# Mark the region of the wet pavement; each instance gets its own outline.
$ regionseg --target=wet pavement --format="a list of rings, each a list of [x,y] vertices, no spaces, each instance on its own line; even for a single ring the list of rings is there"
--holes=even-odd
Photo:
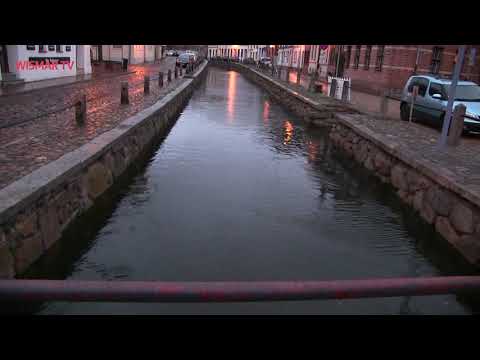
[[[210,68],[205,83],[196,90],[168,136],[134,174],[78,220],[24,277],[33,278],[121,281],[131,280],[192,281],[329,280],[471,274],[470,270],[432,230],[401,204],[393,191],[346,158],[330,144],[327,129],[311,128],[272,100],[267,93],[236,72]],[[448,295],[346,300],[213,304],[159,304],[54,302],[25,306],[22,311],[43,314],[421,314],[469,314],[479,312],[478,299]]]
[[[183,78],[174,80],[167,87],[166,74],[168,68],[173,70],[176,58],[166,58],[166,60],[156,64],[132,65],[128,68],[136,73],[122,76],[37,91],[16,96],[0,97],[0,175],[0,188],[4,187],[19,178],[77,148],[100,134],[113,128],[120,122],[132,115],[153,104],[184,81]],[[87,97],[87,123],[80,128],[75,121],[73,107],[58,111],[75,102],[84,93]],[[122,81],[129,81],[130,105],[120,105],[120,90]],[[143,75],[151,75],[150,95],[143,95]],[[165,73],[164,87],[160,90],[157,79],[159,70]]]

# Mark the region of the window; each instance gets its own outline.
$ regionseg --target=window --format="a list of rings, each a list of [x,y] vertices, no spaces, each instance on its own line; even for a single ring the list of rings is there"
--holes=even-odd
[[[431,83],[430,86],[429,91],[429,95],[432,96],[435,94],[439,94],[442,95],[442,99],[446,98],[446,94],[444,89],[442,85],[439,83]]]
[[[356,48],[354,60],[354,69],[358,69],[359,65],[360,56],[361,46],[362,45],[357,45]]]
[[[48,45],[48,51],[54,51],[55,49],[55,45]]]
[[[419,77],[413,77],[407,89],[410,94],[413,90],[414,85],[419,87],[418,92],[419,96],[425,96],[427,88],[428,88],[429,80],[425,78]]]
[[[370,60],[372,46],[367,45],[365,53],[364,62],[364,68],[365,70],[369,70]]]
[[[443,51],[443,48],[439,47],[434,47],[432,52],[431,69],[431,73],[436,74],[438,74],[440,69],[441,60]]]
[[[475,62],[476,52],[477,51],[476,48],[472,47],[473,48],[470,48],[469,65],[470,66],[474,66]]]
[[[124,46],[120,45],[114,45],[111,47],[116,48],[121,48]]]
[[[384,56],[384,50],[385,46],[383,45],[378,45],[377,48],[376,66],[375,69],[377,71],[382,71]]]
[[[66,52],[70,52],[71,50],[71,46],[67,45],[66,47],[65,45],[65,50]]]
[[[26,49],[30,51],[34,50],[33,51],[36,49],[36,46],[34,45],[26,45]]]
[[[62,46],[60,45],[56,45],[56,51],[57,53],[61,53],[62,51]]]
[[[345,68],[349,68],[350,66],[351,53],[352,47],[350,44],[347,48],[345,58]]]
[[[47,52],[45,48],[45,45],[39,45],[39,52]]]

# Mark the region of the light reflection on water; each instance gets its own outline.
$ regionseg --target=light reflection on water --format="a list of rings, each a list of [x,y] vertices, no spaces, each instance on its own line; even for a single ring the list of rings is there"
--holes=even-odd
[[[48,267],[39,265],[30,272],[37,277],[78,279],[191,281],[266,280],[322,280],[462,274],[466,271],[451,252],[441,247],[430,228],[425,226],[400,205],[391,191],[357,167],[332,148],[325,130],[309,128],[270,99],[267,94],[236,72],[210,69],[206,81],[194,94],[169,135],[143,169],[100,209],[93,210],[77,231],[73,230],[41,261],[49,263]],[[268,313],[283,314],[461,314],[473,312],[476,302],[469,298],[460,300],[454,296],[429,296],[380,299],[232,304],[137,304],[55,303],[43,304],[39,313],[76,313],[256,314]],[[72,250],[73,242],[79,249]]]

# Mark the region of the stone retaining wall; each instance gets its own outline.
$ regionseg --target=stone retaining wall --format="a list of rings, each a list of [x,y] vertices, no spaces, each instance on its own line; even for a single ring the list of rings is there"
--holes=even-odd
[[[115,128],[102,134],[90,142],[52,162],[0,190],[0,278],[12,278],[22,273],[61,237],[62,233],[71,222],[75,218],[93,205],[96,199],[112,186],[115,181],[149,146],[156,138],[165,134],[176,119],[178,114],[185,105],[194,89],[204,77],[207,63],[203,63],[191,78],[155,104],[123,122]]]
[[[384,182],[392,185],[403,202],[409,205],[428,223],[435,227],[436,231],[452,245],[473,265],[480,266],[480,208],[474,203],[457,192],[440,183],[440,176],[428,175],[415,166],[413,161],[404,162],[396,156],[385,146],[380,146],[359,131],[339,122],[332,127],[330,137],[335,146],[342,148],[349,157],[355,160],[371,171]]]

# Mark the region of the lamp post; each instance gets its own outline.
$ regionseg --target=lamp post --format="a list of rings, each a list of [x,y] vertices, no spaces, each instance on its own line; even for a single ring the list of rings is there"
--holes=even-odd
[[[453,76],[448,95],[447,110],[444,119],[441,136],[440,137],[437,146],[442,149],[446,147],[448,134],[450,128],[452,113],[453,104],[455,97],[456,88],[459,78],[464,58],[465,49],[465,45],[461,45],[458,54],[458,58],[455,64]]]

